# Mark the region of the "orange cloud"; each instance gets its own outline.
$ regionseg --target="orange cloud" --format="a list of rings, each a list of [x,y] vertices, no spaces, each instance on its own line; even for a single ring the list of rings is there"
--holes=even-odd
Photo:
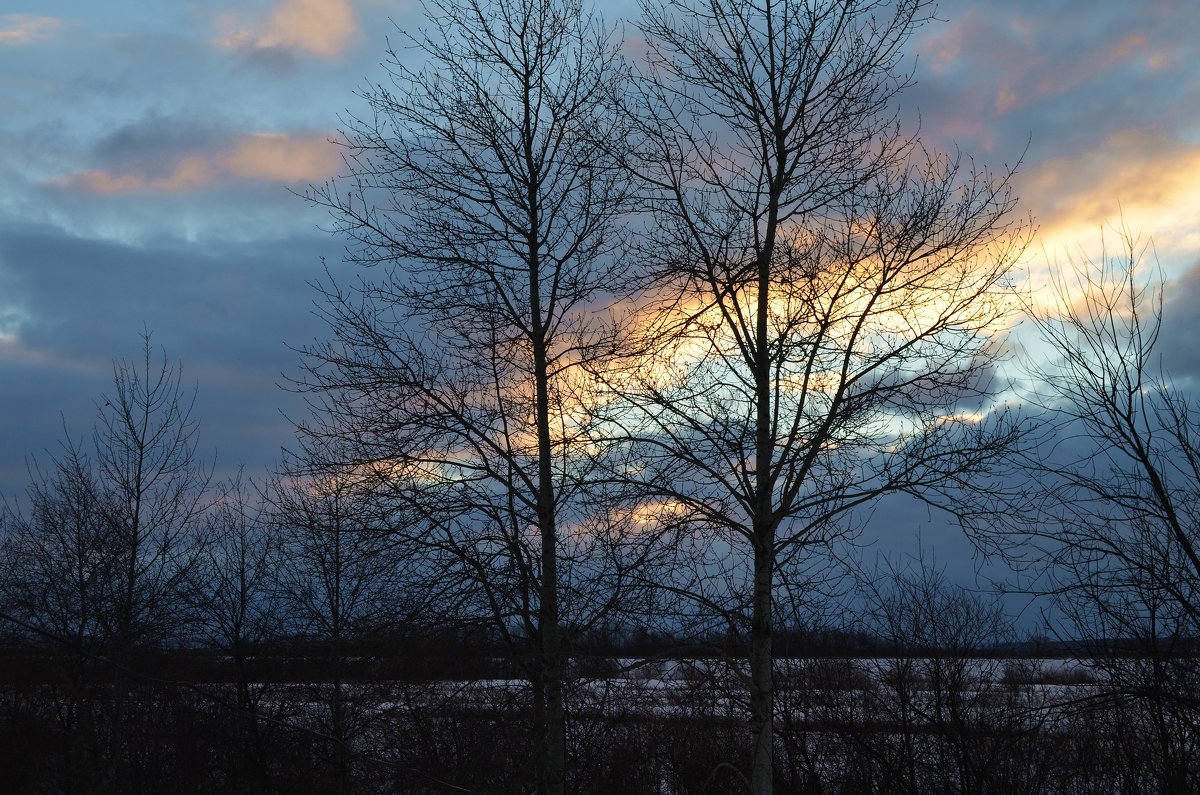
[[[289,183],[320,181],[335,174],[341,162],[335,147],[321,134],[290,135],[283,133],[257,133],[238,138],[220,151],[205,154],[191,153],[179,157],[165,171],[134,168],[123,174],[102,170],[91,170],[65,175],[54,180],[51,184],[97,194],[114,194],[140,192],[181,192],[200,189],[233,179]]]
[[[1069,245],[1096,237],[1100,226],[1123,219],[1128,226],[1154,237],[1158,251],[1200,251],[1200,230],[1195,223],[1200,214],[1200,145],[1177,140],[1155,130],[1128,130],[1113,136],[1091,150],[1072,156],[1049,161],[1022,180],[1022,201],[1039,216],[1046,245]]]
[[[306,182],[323,179],[332,175],[339,169],[340,161],[336,149],[323,137],[292,138],[284,134],[270,133],[261,133],[242,139],[222,160],[223,165],[230,173],[243,178],[285,182]]]
[[[56,34],[63,24],[62,20],[51,17],[28,14],[8,14],[0,16],[0,45],[26,45],[45,40]]]
[[[259,20],[247,21],[242,15],[230,14],[219,17],[217,24],[222,33],[212,43],[220,47],[238,49],[246,48],[255,49],[278,47],[294,48],[330,58],[342,53],[357,30],[357,21],[348,0],[278,0],[271,12]]]
[[[1174,279],[1200,256],[1200,172],[1200,144],[1181,141],[1154,130],[1129,130],[1113,136],[1098,146],[1077,155],[1048,161],[1022,180],[1021,200],[1040,220],[1039,255],[1030,261],[1027,275],[1033,304],[1048,312],[1081,306],[1096,289],[1085,282],[1075,283],[1068,272],[1068,299],[1059,298],[1057,289],[1049,289],[1055,273],[1071,267],[1095,267],[1109,259],[1128,256],[1125,237],[1133,241],[1143,267],[1161,268],[1168,279]]]

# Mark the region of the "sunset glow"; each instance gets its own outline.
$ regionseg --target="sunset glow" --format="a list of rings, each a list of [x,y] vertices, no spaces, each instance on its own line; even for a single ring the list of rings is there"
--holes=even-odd
[[[198,410],[224,461],[266,461],[292,434],[278,408],[295,414],[299,398],[275,388],[296,357],[283,343],[299,345],[326,332],[312,316],[309,282],[322,274],[321,257],[341,279],[342,244],[317,230],[328,219],[290,193],[340,173],[339,115],[367,112],[352,92],[378,76],[386,38],[417,26],[416,4],[397,0],[271,0],[262,3],[144,4],[67,1],[49,11],[35,3],[0,14],[0,142],[0,309],[0,348],[0,379],[21,389],[7,393],[0,447],[21,451],[43,450],[61,430],[59,416],[85,416],[112,357],[126,355],[135,332],[145,324],[195,373],[225,373],[229,394],[201,383]],[[1163,352],[1180,379],[1200,376],[1189,348],[1197,317],[1191,290],[1200,275],[1200,78],[1197,74],[1199,11],[1189,2],[1095,3],[1083,10],[1024,1],[946,8],[912,42],[916,83],[902,95],[901,116],[931,149],[997,168],[1017,162],[1018,213],[1031,215],[1039,231],[1023,257],[1017,292],[1044,285],[1049,262],[1100,256],[1101,230],[1111,250],[1117,224],[1148,245],[1168,279]],[[673,352],[674,363],[643,366],[639,377],[663,387],[716,346],[732,353],[731,340],[698,333]],[[880,311],[872,320],[879,328],[933,325],[951,298]],[[802,296],[796,291],[772,299],[773,323],[796,313]],[[2,465],[3,491],[13,493],[26,476],[19,456]],[[606,400],[598,387],[568,382],[563,388],[596,401]],[[636,17],[635,3],[604,7],[608,19]],[[558,420],[565,435],[584,421],[566,408]],[[858,300],[848,293],[835,308],[844,319]],[[643,52],[629,24],[633,58]],[[1015,314],[1002,323],[1024,334]]]
[[[0,664],[2,792],[742,792],[1200,792],[1200,2],[1196,0],[220,0],[17,0],[0,14]]]

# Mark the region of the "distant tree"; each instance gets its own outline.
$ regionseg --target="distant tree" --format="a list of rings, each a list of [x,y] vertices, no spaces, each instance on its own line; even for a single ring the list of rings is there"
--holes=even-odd
[[[307,351],[305,387],[317,394],[317,419],[300,430],[330,471],[374,481],[378,497],[409,519],[393,527],[395,541],[425,560],[443,598],[431,606],[444,620],[488,625],[532,686],[533,736],[524,768],[534,772],[538,792],[563,792],[567,774],[565,682],[567,646],[572,636],[622,605],[622,587],[643,546],[614,544],[631,523],[605,509],[589,445],[589,381],[581,364],[610,356],[612,336],[595,311],[625,279],[620,222],[631,190],[623,163],[624,118],[612,104],[627,75],[609,32],[572,0],[432,0],[424,5],[431,29],[411,36],[408,44],[427,61],[419,70],[409,69],[410,54],[388,53],[388,84],[366,90],[371,115],[348,122],[344,143],[349,179],[313,190],[309,198],[331,210],[337,231],[352,238],[349,260],[378,269],[352,290],[327,286],[325,309],[335,339]]]
[[[372,694],[361,684],[351,686],[346,671],[353,643],[395,623],[402,605],[404,568],[386,529],[374,523],[375,514],[364,506],[362,488],[348,478],[310,477],[302,478],[278,478],[267,488],[268,520],[281,549],[271,577],[292,634],[323,661],[312,684],[324,710],[316,727],[321,736],[329,737],[330,791],[340,793],[353,791],[355,745],[368,727],[377,706],[371,703]]]
[[[648,40],[649,69],[640,82],[638,175],[656,221],[653,239],[638,252],[657,276],[643,295],[642,357],[630,373],[599,373],[619,396],[607,404],[614,434],[631,440],[631,460],[617,476],[636,486],[645,511],[679,528],[703,562],[678,567],[667,585],[734,628],[747,641],[751,792],[773,791],[773,634],[777,592],[789,582],[789,565],[857,523],[852,511],[896,491],[966,515],[961,492],[1017,435],[1013,424],[984,421],[993,339],[1011,306],[1005,287],[1025,237],[1013,220],[1008,174],[965,169],[957,158],[933,155],[898,131],[894,100],[911,79],[900,67],[906,43],[934,11],[930,2],[735,2],[731,0],[646,1],[641,26]]]
[[[62,739],[60,781],[68,791],[95,774],[99,764],[100,720],[103,700],[97,698],[97,658],[108,653],[107,636],[99,617],[110,608],[107,599],[113,575],[113,560],[102,514],[100,495],[90,459],[69,437],[58,454],[51,458],[48,472],[33,464],[25,510],[6,504],[4,512],[3,571],[0,580],[3,609],[15,635],[46,653],[46,670],[55,681],[50,691],[57,732]]]
[[[112,392],[99,397],[90,455],[68,437],[46,476],[35,468],[28,516],[14,511],[8,540],[13,570],[9,582],[28,625],[44,637],[71,649],[80,667],[88,660],[103,661],[112,677],[111,726],[105,731],[107,768],[99,780],[134,787],[140,765],[129,735],[132,720],[129,699],[136,653],[183,635],[194,620],[189,584],[202,548],[207,489],[211,471],[196,455],[197,423],[191,415],[194,398],[182,388],[180,368],[154,356],[150,335],[145,333],[140,359],[114,363]]]
[[[888,732],[860,731],[850,739],[878,768],[881,779],[903,792],[953,791],[968,792],[1035,790],[1044,785],[1049,749],[1038,749],[1039,737],[1054,715],[1049,699],[1035,691],[1021,691],[1009,686],[1010,662],[995,653],[1016,635],[998,599],[948,582],[944,572],[921,559],[906,568],[892,563],[876,574],[865,589],[866,623],[884,644],[885,656],[873,662],[880,685],[866,698],[865,716],[895,729]]]
[[[264,728],[264,701],[272,696],[270,685],[262,680],[261,668],[254,665],[255,657],[273,649],[284,633],[282,609],[274,581],[280,566],[280,538],[270,531],[255,493],[240,471],[230,480],[220,484],[208,517],[207,542],[192,573],[192,592],[201,636],[212,650],[229,656],[235,693],[235,717],[231,734],[236,760],[235,779],[244,791],[263,792],[267,781]]]
[[[156,362],[149,333],[143,336],[142,358],[114,364],[113,393],[102,395],[98,403],[99,420],[93,435],[95,475],[101,490],[105,531],[116,557],[110,612],[103,617],[122,657],[139,645],[171,638],[192,619],[188,597],[189,575],[200,557],[211,468],[197,456],[198,422],[192,416],[195,394],[182,389],[180,367],[170,364],[164,355]]]
[[[1127,229],[1119,230],[1119,251],[1103,250],[1098,259],[1069,260],[1052,269],[1049,307],[1031,313],[1050,355],[1028,365],[1038,391],[1033,400],[1046,412],[1051,433],[1047,445],[1027,461],[1030,500],[1019,513],[1011,555],[1043,578],[1035,586],[1052,594],[1067,638],[1093,641],[1083,661],[1100,666],[1126,699],[1122,723],[1144,727],[1128,736],[1141,742],[1152,739],[1155,779],[1144,786],[1168,792],[1195,789],[1198,779],[1196,736],[1200,725],[1200,673],[1196,646],[1200,633],[1200,409],[1194,395],[1172,381],[1156,350],[1162,323],[1163,281],[1146,258],[1146,250]],[[1146,759],[1145,749],[1131,753],[1130,759]]]

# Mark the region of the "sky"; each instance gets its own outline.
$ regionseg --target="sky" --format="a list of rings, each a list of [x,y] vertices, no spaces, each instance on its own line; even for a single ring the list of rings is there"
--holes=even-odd
[[[294,194],[337,174],[341,165],[334,145],[340,115],[363,110],[355,91],[379,78],[388,38],[419,24],[419,6],[411,0],[179,0],[165,4],[123,0],[3,0],[0,4],[0,493],[11,500],[23,491],[31,455],[44,460],[66,434],[82,439],[91,429],[97,397],[111,385],[113,359],[137,356],[143,329],[183,368],[184,383],[199,389],[195,410],[201,421],[201,450],[223,474],[243,464],[252,475],[270,467],[294,438],[289,417],[304,413],[302,398],[280,388],[300,360],[295,348],[325,336],[309,282],[321,276],[323,257],[336,275],[349,276],[340,241],[320,230],[326,217]],[[1154,250],[1168,280],[1162,353],[1177,379],[1200,379],[1200,36],[1200,5],[1191,0],[949,0],[912,42],[916,84],[901,97],[904,116],[919,120],[924,143],[998,168],[1021,161],[1016,182],[1021,208],[1040,228],[1024,269],[1035,290],[1051,260],[1099,253],[1102,228],[1122,222]],[[967,554],[930,518],[899,513],[914,529],[945,541],[943,559]],[[608,20],[637,17],[633,1],[596,6]]]

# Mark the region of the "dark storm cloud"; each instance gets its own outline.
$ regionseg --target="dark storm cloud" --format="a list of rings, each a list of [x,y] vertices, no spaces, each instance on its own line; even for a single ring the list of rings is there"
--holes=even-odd
[[[1163,312],[1163,332],[1160,344],[1164,367],[1170,375],[1184,386],[1200,395],[1200,262],[1196,262],[1190,270],[1167,286]]]
[[[299,238],[244,244],[189,245],[175,240],[136,246],[69,236],[49,226],[0,225],[0,305],[18,306],[20,320],[13,334],[0,340],[0,417],[1,448],[7,451],[0,473],[0,493],[13,494],[25,480],[21,455],[52,447],[61,436],[60,412],[76,436],[88,430],[95,415],[91,401],[110,385],[112,359],[137,356],[140,332],[146,327],[171,359],[182,362],[185,382],[198,385],[197,413],[202,417],[202,448],[219,450],[222,471],[242,462],[259,469],[276,460],[280,446],[290,443],[290,427],[278,412],[283,407],[293,414],[302,408],[297,396],[276,389],[282,371],[294,371],[298,358],[286,345],[302,345],[326,334],[322,324],[311,315],[314,293],[305,283],[321,273],[320,256],[339,257],[337,244],[325,237]]]

